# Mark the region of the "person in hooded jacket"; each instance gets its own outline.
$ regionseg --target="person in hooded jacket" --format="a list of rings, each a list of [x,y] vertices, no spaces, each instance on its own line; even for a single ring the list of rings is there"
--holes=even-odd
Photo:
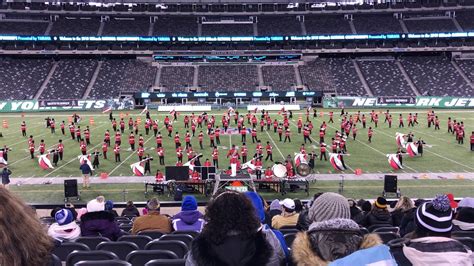
[[[361,224],[364,220],[365,216],[364,212],[358,207],[356,202],[354,200],[350,199],[351,200],[348,200],[350,208],[351,219],[355,221],[357,224]]]
[[[293,259],[296,265],[301,266],[327,265],[331,262],[345,257],[357,251],[377,246],[382,243],[381,239],[375,234],[362,235],[358,224],[349,218],[351,218],[349,203],[346,198],[336,193],[328,192],[318,197],[313,203],[309,210],[308,217],[312,222],[307,232],[299,232],[294,241],[292,247],[292,251]]]
[[[387,203],[386,199],[382,197],[378,197],[376,201],[374,202],[372,210],[368,213],[367,214],[362,224],[364,227],[368,228],[372,226],[382,227],[387,226],[385,227],[390,227],[394,224],[393,223],[390,213],[387,209]]]
[[[203,214],[197,210],[197,202],[194,196],[188,196],[190,195],[184,197],[181,208],[181,212],[177,213],[172,220],[173,229],[176,231],[194,231],[201,232],[202,228],[203,228],[204,224]]]
[[[288,248],[283,235],[279,230],[273,229],[267,224],[265,223],[265,219],[264,204],[261,197],[256,192],[250,191],[244,193],[246,197],[250,200],[255,209],[256,214],[263,226],[262,230],[265,234],[267,241],[271,244],[274,251],[278,256],[280,260],[280,264],[285,263],[290,256]]]
[[[401,222],[405,213],[413,209],[414,207],[413,201],[408,197],[406,196],[401,196],[395,206],[395,207],[391,213],[393,225],[399,227],[401,224]]]
[[[73,213],[67,209],[61,209],[55,213],[54,217],[56,222],[50,225],[48,229],[48,235],[56,240],[61,241],[73,241],[81,236],[81,232],[80,228],[75,221]]]
[[[274,216],[279,215],[282,213],[282,208],[278,199],[276,199],[272,201],[270,205],[268,215],[269,213],[270,221]]]
[[[211,265],[246,266],[255,265],[279,265],[279,258],[269,242],[260,222],[255,214],[255,209],[250,201],[245,195],[234,191],[226,191],[218,195],[209,201],[205,214],[206,223],[200,235],[193,240],[190,250],[187,256],[185,265],[189,266],[194,265],[206,266]]]
[[[88,202],[87,207],[87,212],[81,216],[81,223],[80,227],[82,236],[101,236],[106,237],[113,241],[117,240],[122,234],[123,234],[118,225],[115,221],[114,216],[112,213],[105,211],[105,201],[104,197],[100,196],[95,199]]]
[[[438,195],[430,202],[423,203],[416,211],[415,218],[416,229],[411,239],[404,244],[398,249],[393,249],[392,251],[399,265],[419,265],[423,266],[440,265],[473,266],[474,262],[474,257],[471,250],[460,242],[451,238],[452,224],[453,214],[448,197],[445,195]]]
[[[134,204],[133,201],[128,201],[125,208],[122,211],[121,216],[136,216],[136,217],[140,216],[140,213]]]

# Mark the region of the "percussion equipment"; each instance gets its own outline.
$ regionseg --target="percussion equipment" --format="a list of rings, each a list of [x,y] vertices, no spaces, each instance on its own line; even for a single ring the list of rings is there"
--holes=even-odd
[[[280,178],[285,178],[287,175],[287,170],[285,165],[278,163],[272,167],[273,174],[277,177]]]
[[[305,157],[306,155],[301,153],[297,153],[296,155],[295,153],[294,164],[295,162],[296,171],[299,176],[304,177],[308,176],[311,172],[311,169]]]

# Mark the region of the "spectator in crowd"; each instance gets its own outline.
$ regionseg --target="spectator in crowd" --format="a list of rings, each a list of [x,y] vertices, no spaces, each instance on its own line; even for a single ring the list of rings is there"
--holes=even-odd
[[[84,160],[81,165],[79,169],[80,169],[83,176],[83,188],[90,188],[90,177],[92,174],[92,170],[88,163]]]
[[[399,227],[401,224],[402,219],[406,212],[407,212],[411,211],[414,207],[413,201],[408,197],[406,196],[401,196],[395,206],[395,207],[391,213],[393,225]]]
[[[311,205],[319,196],[323,194],[324,193],[317,193],[313,195],[313,197],[312,201],[307,203],[307,207],[303,209],[301,213],[299,214],[298,219],[296,226],[296,228],[300,231],[307,231],[311,222],[308,217],[308,215],[309,209]]]
[[[279,259],[277,254],[273,250],[271,245],[266,239],[260,222],[255,215],[255,210],[251,203],[244,195],[234,191],[227,191],[218,195],[209,202],[205,214],[206,223],[201,233],[192,243],[191,248],[186,260],[186,265],[190,266],[196,265],[279,265]]]
[[[19,198],[1,186],[0,188],[0,265],[10,266],[33,265],[47,265],[51,258],[51,252],[53,248],[53,240],[47,234],[32,208],[27,205]]]
[[[458,211],[454,220],[453,221],[453,231],[472,231],[474,234],[474,208],[467,207],[463,207]]]
[[[114,204],[113,201],[109,200],[105,201],[105,211],[106,211],[113,214],[114,218],[117,217],[118,217],[118,213],[112,208],[114,208]]]
[[[265,224],[265,219],[264,204],[260,196],[254,191],[244,193],[246,197],[250,200],[255,209],[256,215],[262,225],[262,232],[265,236],[265,237],[268,242],[272,247],[274,252],[278,255],[280,261],[280,265],[286,261],[289,257],[289,252],[283,234],[279,231],[275,229],[272,230],[268,224]]]
[[[364,227],[368,228],[371,226],[375,226],[379,227],[386,226],[392,226],[392,219],[390,214],[388,210],[387,209],[387,203],[386,199],[382,197],[378,197],[376,201],[374,203],[371,211],[366,215],[365,220],[363,223]]]
[[[55,214],[62,209],[61,207],[57,206],[53,208],[50,213],[50,217],[55,218]]]
[[[280,203],[281,202],[277,199],[276,199],[272,201],[269,208],[269,215],[271,220],[274,216],[279,215],[282,213],[282,209]]]
[[[132,229],[132,234],[136,234],[141,231],[150,230],[156,230],[161,232],[165,234],[171,232],[172,230],[171,222],[169,218],[165,216],[160,214],[160,201],[156,198],[151,198],[147,204],[148,213],[135,219]]]
[[[422,199],[417,199],[414,203],[414,207],[409,210],[405,211],[400,224],[399,229],[400,227],[399,232],[402,237],[414,231],[416,227],[415,222],[415,215],[417,207],[421,206],[425,201]]]
[[[295,210],[296,206],[294,201],[291,199],[287,198],[280,202],[280,204],[283,208],[283,212],[279,215],[274,216],[272,219],[272,227],[276,229],[279,229],[285,226],[296,226],[296,224],[298,220],[299,215]]]
[[[61,209],[55,213],[55,223],[51,224],[48,230],[48,235],[55,239],[59,241],[73,241],[78,238],[81,234],[80,228],[75,221],[73,213],[68,209]]]
[[[92,200],[87,203],[87,212],[81,216],[81,236],[101,236],[106,237],[113,241],[117,240],[122,234],[122,233],[118,225],[115,221],[112,213],[105,211],[105,198],[102,196],[100,196]]]
[[[194,231],[201,232],[202,228],[203,228],[204,224],[203,214],[197,210],[198,206],[195,197],[189,195],[184,197],[181,207],[181,212],[177,213],[172,220],[173,229],[176,231]]]
[[[136,217],[140,216],[140,214],[138,210],[134,204],[133,201],[128,201],[125,208],[123,210],[121,216],[136,216]]]
[[[423,203],[421,206],[417,208],[415,217],[416,229],[412,239],[401,249],[401,256],[395,256],[399,265],[404,265],[405,258],[413,265],[443,265],[472,266],[473,262],[471,259],[472,251],[468,250],[464,245],[456,240],[450,238],[453,225],[452,222],[453,215],[449,200],[446,195],[439,195],[430,202]]]
[[[363,200],[359,200],[358,205],[359,205],[361,209],[364,213],[366,215],[371,212],[372,208],[372,205],[370,201],[365,200],[361,199]]]
[[[350,199],[351,200],[348,200],[350,208],[351,219],[354,221],[358,224],[362,224],[363,220],[364,222],[365,215],[363,211],[357,206],[357,204],[354,200]]]
[[[295,212],[300,213],[301,213],[303,209],[303,205],[301,201],[302,200],[296,199],[294,199],[295,205]]]
[[[464,208],[465,207],[474,208],[474,198],[470,197],[467,197],[463,198],[463,199],[459,201],[458,205],[458,209]]]
[[[71,203],[66,203],[65,206],[64,210],[65,209],[66,209],[70,210],[73,216],[74,220],[77,220],[78,213],[77,212],[74,205]]]
[[[362,236],[358,224],[351,220],[350,208],[348,200],[344,197],[336,193],[328,192],[318,197],[313,203],[309,209],[308,216],[312,223],[311,224],[308,231],[298,233],[292,245],[292,251],[294,262],[298,265],[326,265],[333,261],[343,258],[359,250],[374,247],[381,244],[380,238],[374,234],[369,234]],[[387,246],[384,251],[385,256],[391,257]],[[363,264],[353,264],[347,263],[341,265],[365,265]]]

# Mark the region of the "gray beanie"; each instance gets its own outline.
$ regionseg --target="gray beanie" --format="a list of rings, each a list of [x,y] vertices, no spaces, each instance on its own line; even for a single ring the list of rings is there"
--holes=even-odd
[[[310,208],[308,213],[308,217],[311,222],[321,222],[329,220],[338,218],[347,219],[351,219],[349,203],[347,199],[343,196],[336,193],[326,192],[317,198],[312,204]]]

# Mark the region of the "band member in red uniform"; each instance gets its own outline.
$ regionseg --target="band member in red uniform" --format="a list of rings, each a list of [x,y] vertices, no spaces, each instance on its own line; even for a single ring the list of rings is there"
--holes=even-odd
[[[42,156],[45,152],[46,146],[43,139],[40,140],[39,148],[39,152]]]
[[[389,128],[393,127],[392,126],[392,122],[393,120],[392,115],[389,115],[388,122]]]
[[[164,152],[164,148],[161,146],[157,148],[157,154],[159,158],[159,164],[161,165],[165,165],[164,156],[165,155]]]
[[[28,148],[30,152],[31,158],[31,159],[35,159],[34,158],[35,147],[34,140],[33,140],[29,142],[29,146]]]
[[[157,137],[156,135],[156,140],[157,148],[160,147],[162,147],[162,137],[161,132],[158,132]]]
[[[269,141],[267,141],[267,144],[265,150],[266,148],[266,153],[267,155],[265,159],[266,162],[269,158],[273,163],[272,149],[273,150],[272,146],[271,146]]]
[[[125,128],[125,123],[123,119],[124,118],[122,118],[119,123],[120,125],[120,130],[123,135]],[[134,127],[130,128],[133,129],[133,128]]]
[[[133,125],[134,123],[132,117],[130,117],[128,121],[128,128],[129,130],[133,130]]]
[[[82,139],[80,126],[76,126],[78,127],[75,129],[76,138],[79,143]]]
[[[104,132],[104,142],[107,143],[108,147],[110,147],[110,134],[109,130],[106,130],[105,134]]]
[[[178,162],[184,163],[183,162],[183,150],[181,146],[179,145],[176,149],[176,153]]]
[[[279,124],[277,128],[277,131],[279,136],[279,140],[280,142],[282,141],[283,129],[283,125],[281,124]]]
[[[262,162],[260,158],[260,157],[256,159],[255,158],[255,163],[254,163],[256,170],[255,175],[256,173],[256,178],[257,180],[261,179],[262,171]]]
[[[60,160],[62,161],[63,160],[64,144],[62,143],[62,139],[59,139],[58,143],[57,148],[59,159]]]
[[[219,154],[217,147],[214,146],[214,148],[212,152],[213,165],[217,168],[219,168],[218,160]]]
[[[370,144],[372,139],[373,133],[373,131],[371,127],[369,127],[368,132],[368,141]]]
[[[143,134],[140,134],[138,140],[138,145],[140,146],[144,146],[144,139],[142,135]]]
[[[27,135],[26,131],[27,127],[25,121],[23,121],[20,126],[20,127],[22,134],[23,137],[26,137]]]
[[[209,133],[208,134],[210,142],[210,147],[212,147],[216,146],[215,143],[215,134],[213,130],[211,129]]]
[[[265,177],[265,179],[272,179],[273,175],[273,172],[271,168],[269,167],[268,166],[264,173]]]
[[[115,162],[119,162],[121,161],[120,154],[120,144],[117,144],[116,142],[114,149],[115,158]]]
[[[312,140],[310,138],[310,131],[308,127],[306,125],[303,130],[304,143],[307,143],[308,140],[311,144],[312,142]]]
[[[375,126],[376,129],[378,127],[378,123],[379,119],[378,114],[374,114],[374,118],[373,118]]]
[[[289,128],[285,130],[285,136],[284,143],[286,143],[287,139],[290,144],[291,142],[291,132]]]
[[[143,146],[139,146],[137,150],[137,154],[140,162],[143,158],[144,154],[144,148]]]
[[[88,125],[87,127],[84,131],[85,140],[87,145],[90,145],[90,131]]]
[[[191,135],[190,135],[189,131],[186,131],[185,138],[185,148],[187,148],[191,145],[190,143],[191,139]]]
[[[206,159],[203,166],[206,167],[211,167],[212,165],[210,161],[208,160],[210,159]]]
[[[135,151],[135,137],[133,133],[134,132],[130,132],[129,139],[130,149],[133,151]]]
[[[87,153],[87,146],[84,140],[81,140],[80,143],[80,148],[82,155],[86,155]]]
[[[199,143],[201,151],[203,148],[203,139],[204,135],[203,131],[200,131],[199,135],[198,136]]]
[[[470,150],[473,151],[474,151],[474,131],[472,131],[470,138]]]
[[[285,165],[287,170],[287,177],[289,178],[293,178],[295,176],[292,163],[290,162],[292,161],[285,161]]]
[[[55,118],[51,119],[50,124],[51,133],[54,134],[55,134],[55,132],[56,124],[54,119]]]
[[[334,123],[333,116],[334,116],[334,112],[330,111],[329,114],[329,119],[328,123]]]
[[[158,183],[163,182],[164,180],[164,176],[162,172],[158,169],[157,170],[155,176],[155,182]]]
[[[440,121],[438,117],[439,116],[435,116],[434,124],[435,126],[435,130],[440,130]]]
[[[120,131],[116,131],[114,139],[115,139],[115,144],[118,144],[120,147],[121,143],[121,135]]]
[[[273,125],[274,133],[276,133],[277,132],[278,122],[276,119],[273,121]]]
[[[157,137],[158,131],[158,122],[159,121],[155,120],[153,121],[152,122],[152,126],[154,134],[154,137]]]
[[[403,117],[401,113],[399,116],[399,128],[402,127],[404,127]]]
[[[118,131],[117,130],[117,122],[115,118],[113,118],[112,123],[112,127],[114,132]]]
[[[175,147],[176,148],[178,148],[180,145],[181,147],[180,136],[178,132],[176,132],[174,137]]]
[[[352,128],[353,141],[354,140],[356,140],[357,132],[358,130],[355,124],[354,124]]]
[[[240,154],[242,158],[242,162],[245,163],[247,162],[248,149],[245,143],[243,143],[240,149]]]
[[[221,132],[220,128],[216,127],[214,131],[216,142],[217,145],[220,145],[220,132]]]
[[[298,119],[297,126],[298,130],[298,134],[301,134],[301,131],[303,126],[302,119]]]
[[[65,121],[63,121],[60,123],[60,127],[62,135],[65,135]]]
[[[251,135],[252,139],[252,143],[254,143],[258,141],[257,136],[257,131],[255,127],[253,129],[252,127]]]
[[[246,142],[246,137],[247,131],[245,126],[243,126],[240,131],[241,137],[241,142]]]
[[[102,150],[103,158],[106,159],[107,159],[107,153],[109,145],[105,140],[102,145]]]
[[[327,155],[326,148],[327,150],[326,146],[328,146],[324,143],[320,143],[320,161],[322,161],[323,156],[324,158],[324,160],[327,161]]]
[[[173,129],[173,128],[172,124],[169,124],[167,125],[168,137],[173,137],[171,136]]]

